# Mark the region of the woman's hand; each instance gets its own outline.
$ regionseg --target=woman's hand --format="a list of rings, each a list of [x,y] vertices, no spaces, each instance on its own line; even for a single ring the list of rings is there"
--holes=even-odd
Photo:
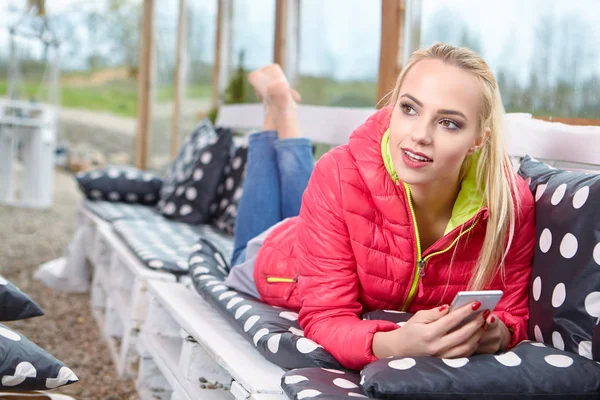
[[[492,354],[497,352],[506,350],[511,339],[511,335],[508,329],[502,320],[501,320],[496,316],[492,314],[486,319],[486,326],[477,350],[477,353]]]
[[[457,329],[463,320],[477,311],[481,304],[477,301],[449,313],[447,304],[435,309],[419,311],[399,329],[387,332],[378,332],[374,335],[372,349],[375,356],[380,359],[392,356],[432,356],[444,358],[450,358],[467,357],[473,354],[478,348],[479,342],[483,335],[483,327],[485,323],[485,317],[489,316],[482,313],[471,321]]]

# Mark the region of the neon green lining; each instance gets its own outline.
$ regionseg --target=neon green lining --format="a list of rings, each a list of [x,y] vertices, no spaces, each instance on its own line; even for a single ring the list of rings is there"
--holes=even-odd
[[[453,208],[451,217],[443,234],[446,235],[455,228],[463,224],[474,216],[485,204],[485,200],[481,192],[477,190],[476,169],[479,154],[478,152],[470,157],[468,170],[465,177],[461,183],[461,187]],[[386,169],[394,182],[397,186],[400,181],[393,164],[389,143],[389,128],[385,133],[382,139],[381,146],[382,156]]]

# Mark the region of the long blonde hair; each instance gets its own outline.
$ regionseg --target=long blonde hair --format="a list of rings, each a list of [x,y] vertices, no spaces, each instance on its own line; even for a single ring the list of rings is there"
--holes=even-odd
[[[481,148],[476,173],[478,189],[482,192],[487,205],[489,214],[486,232],[482,248],[469,284],[470,290],[481,290],[492,281],[499,270],[504,278],[504,261],[514,238],[516,211],[520,206],[515,177],[508,154],[504,134],[504,117],[505,113],[496,79],[485,61],[471,50],[438,43],[428,48],[415,51],[399,75],[390,99],[389,104],[396,105],[400,94],[400,88],[409,70],[418,62],[425,59],[437,59],[471,73],[480,84],[481,94],[480,135],[486,128],[491,131]],[[467,157],[461,169],[460,180],[464,178],[469,157]]]

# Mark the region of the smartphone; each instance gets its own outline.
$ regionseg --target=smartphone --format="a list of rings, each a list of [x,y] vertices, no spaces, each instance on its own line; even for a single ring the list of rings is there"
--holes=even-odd
[[[489,309],[491,313],[500,300],[503,294],[503,290],[485,290],[483,291],[462,291],[457,293],[450,307],[449,313],[457,309],[468,304],[478,301],[481,303],[481,307],[479,308],[478,312],[474,313],[461,322],[455,329],[457,329],[478,316],[482,312]]]

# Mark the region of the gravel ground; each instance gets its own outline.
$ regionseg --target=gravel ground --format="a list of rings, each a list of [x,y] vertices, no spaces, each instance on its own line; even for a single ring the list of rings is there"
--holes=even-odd
[[[102,338],[90,311],[89,298],[87,294],[79,295],[67,294],[47,288],[32,279],[32,274],[39,264],[61,256],[74,230],[75,215],[80,196],[72,175],[57,170],[53,208],[45,210],[37,210],[0,206],[0,272],[7,278],[31,296],[45,311],[46,315],[32,319],[6,323],[6,325],[20,332],[69,366],[81,380],[76,384],[57,389],[57,392],[70,395],[78,399],[96,399],[119,400],[138,399],[133,382],[120,380],[116,375],[109,351]]]

